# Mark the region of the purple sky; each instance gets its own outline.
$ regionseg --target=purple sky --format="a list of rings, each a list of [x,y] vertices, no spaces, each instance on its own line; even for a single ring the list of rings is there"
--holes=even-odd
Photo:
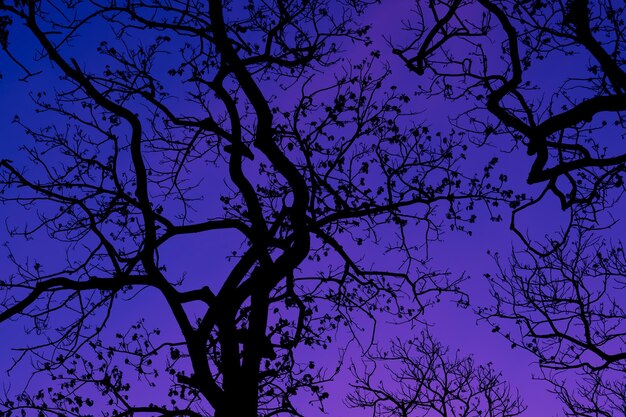
[[[472,308],[491,303],[487,283],[482,277],[485,272],[494,273],[495,266],[487,250],[509,253],[511,245],[520,243],[509,230],[509,216],[504,210],[503,222],[493,223],[483,220],[473,228],[473,236],[457,233],[447,233],[441,242],[433,243],[429,249],[432,265],[458,275],[465,272],[470,278],[463,287],[470,294],[471,306],[466,309],[457,308],[454,301],[446,299],[426,312],[425,320],[433,324],[433,333],[454,350],[458,349],[464,354],[473,354],[478,362],[492,362],[520,392],[528,408],[525,417],[548,417],[560,415],[560,405],[547,391],[547,385],[531,378],[538,368],[529,354],[519,349],[510,350],[509,343],[484,324],[477,323]],[[27,163],[16,147],[30,141],[18,125],[10,123],[14,114],[19,112],[23,120],[40,116],[33,114],[27,92],[36,91],[57,80],[53,70],[44,62],[37,63],[45,72],[27,82],[17,81],[22,73],[3,56],[0,60],[3,76],[0,86],[0,159],[12,159],[16,164]],[[230,236],[186,237],[184,242],[172,241],[162,250],[172,276],[188,274],[191,283],[208,272],[215,277],[224,276],[231,266],[223,260],[237,241]],[[385,0],[384,4],[371,7],[363,20],[373,22],[373,39],[394,66],[393,82],[412,92],[419,79],[405,70],[397,58],[390,54],[383,36],[401,44],[408,35],[401,30],[401,19],[410,15],[406,11],[413,3],[403,0]],[[109,326],[127,324],[144,315],[165,329],[174,325],[168,314],[150,309],[157,301],[154,294],[144,294],[135,300],[121,303]],[[540,191],[541,187],[529,187],[524,184],[530,160],[522,150],[504,156],[496,147],[477,152],[477,160],[468,162],[468,166],[479,167],[494,154],[499,154],[512,184],[528,190],[529,196]],[[531,236],[541,239],[545,234],[557,232],[567,216],[549,201],[543,205],[525,213],[521,220]],[[450,131],[448,116],[462,110],[464,103],[452,105],[440,99],[418,100],[415,106],[424,112],[418,116],[435,130]],[[29,242],[6,238],[15,253],[46,265],[64,253],[62,247],[54,245],[44,236]],[[11,363],[9,349],[31,342],[35,339],[22,333],[26,323],[5,323],[0,328],[0,370],[6,369]],[[355,416],[364,415],[362,410],[345,410],[340,394],[352,379],[347,372],[328,387],[332,395],[327,407],[331,415]],[[100,39],[98,30],[92,30],[90,39],[77,40],[79,57],[84,63],[96,57],[95,48]],[[14,206],[0,206],[0,221],[9,220],[11,224],[20,224],[35,214],[34,210],[26,211]],[[538,66],[532,75],[549,85],[559,83],[562,66],[546,64]],[[16,387],[28,376],[28,363],[9,376],[0,373],[0,385]],[[378,340],[385,340],[413,330],[382,324],[377,335]],[[390,265],[400,261],[379,251],[361,254],[371,262]],[[26,57],[32,53],[31,43],[18,29],[11,41],[24,46],[19,51]],[[359,59],[364,52],[347,47],[346,61]],[[4,253],[0,259],[0,270],[5,275],[11,268]],[[204,203],[209,208],[216,200],[217,194],[215,188]],[[334,351],[320,354],[331,363],[337,355]],[[352,346],[348,353],[358,355],[358,346]],[[279,101],[289,102],[290,97],[284,94]],[[220,284],[217,279],[210,286]]]

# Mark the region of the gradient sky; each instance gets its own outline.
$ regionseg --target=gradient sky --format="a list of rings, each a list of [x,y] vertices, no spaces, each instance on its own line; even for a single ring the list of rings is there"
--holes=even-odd
[[[531,378],[538,368],[529,354],[519,349],[512,350],[508,341],[491,332],[490,328],[477,322],[471,308],[490,303],[487,283],[482,277],[485,272],[493,273],[495,267],[492,260],[487,254],[488,250],[508,253],[512,244],[520,244],[508,229],[510,220],[506,216],[500,224],[483,221],[474,227],[472,237],[459,233],[447,233],[443,241],[431,244],[430,251],[434,267],[447,270],[454,274],[465,273],[472,278],[466,282],[465,289],[470,295],[472,307],[465,309],[457,308],[453,300],[446,300],[427,311],[426,320],[433,324],[433,333],[453,349],[458,349],[464,354],[473,354],[478,362],[492,362],[512,385],[518,388],[528,407],[525,417],[560,415],[560,405],[547,391],[547,385]],[[18,125],[11,123],[14,114],[19,113],[23,120],[39,116],[33,113],[28,94],[55,82],[56,77],[44,61],[38,64],[44,69],[43,73],[24,82],[17,80],[23,73],[3,55],[0,60],[3,76],[0,84],[0,159],[11,159],[17,164],[27,162],[17,149],[21,144],[30,142]],[[210,271],[217,276],[225,274],[229,269],[229,264],[221,261],[229,252],[229,236],[222,236],[219,240],[209,236],[188,239],[181,245],[173,240],[164,251],[164,256],[172,258],[168,266],[173,276],[187,272],[191,277]],[[419,79],[405,70],[397,58],[391,54],[383,36],[401,44],[408,34],[401,30],[400,20],[408,15],[407,10],[412,8],[412,2],[401,0],[385,0],[382,5],[373,6],[362,19],[373,23],[372,37],[394,67],[393,81],[403,88],[413,90]],[[556,233],[567,217],[553,202],[548,201],[543,205],[525,213],[521,220],[530,234],[539,238],[548,233]],[[522,150],[506,156],[494,148],[482,152],[476,161],[472,161],[475,167],[480,167],[484,161],[496,154],[500,157],[513,185],[529,190],[529,196],[540,191],[542,186],[530,187],[525,185],[525,177],[531,161]],[[53,245],[44,237],[28,242],[2,237],[2,242],[7,241],[15,252],[45,265],[64,253],[62,247]],[[448,117],[462,109],[463,103],[451,105],[441,98],[416,103],[424,111],[419,117],[435,130],[450,131]],[[151,310],[153,295],[144,296],[124,303],[112,323],[133,323],[129,318],[147,314],[163,327],[174,326],[171,318]],[[11,363],[9,349],[31,342],[33,337],[23,334],[24,323],[5,323],[0,328],[0,369],[5,370]],[[330,386],[331,398],[327,407],[332,415],[364,415],[362,410],[345,410],[337,391],[347,390],[346,382],[352,380],[347,373]],[[95,49],[101,36],[97,30],[92,30],[90,39],[77,40],[77,56],[85,62],[97,56]],[[26,212],[16,206],[0,206],[0,223],[7,219],[14,224],[26,221],[35,211]],[[557,65],[541,64],[533,75],[549,84],[558,82],[563,67]],[[29,377],[28,366],[22,366],[9,376],[0,373],[0,385],[16,387]],[[13,44],[20,43],[20,54],[32,55],[32,42],[17,29],[10,39]],[[397,336],[398,328],[383,325],[377,337],[382,340]],[[393,257],[386,257],[380,252],[362,254],[388,264],[398,261]],[[364,52],[346,47],[345,60],[358,60]],[[0,259],[0,270],[3,275],[10,267],[4,253]],[[335,356],[325,353],[331,363]]]

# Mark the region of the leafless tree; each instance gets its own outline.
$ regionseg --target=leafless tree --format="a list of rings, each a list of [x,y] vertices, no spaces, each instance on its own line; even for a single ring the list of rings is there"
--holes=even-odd
[[[513,254],[509,262],[496,258],[500,267],[498,276],[488,276],[492,284],[492,294],[496,302],[493,307],[479,309],[479,314],[498,332],[511,341],[512,347],[524,349],[535,355],[543,371],[541,376],[552,383],[555,391],[572,415],[597,416],[614,416],[623,414],[624,398],[623,378],[626,371],[626,314],[623,303],[626,261],[622,244],[610,244],[589,230],[577,228],[567,243],[546,257],[539,256],[527,249]]]
[[[626,388],[623,382],[623,374],[611,372],[609,369],[584,373],[579,372],[579,381],[573,380],[553,375],[549,379],[553,386],[553,390],[565,405],[565,414],[571,416],[613,417],[623,415],[623,411],[626,404]]]
[[[424,76],[421,82],[424,94],[441,95],[456,102],[472,97],[473,106],[455,119],[458,126],[472,132],[476,141],[486,141],[495,136],[512,138],[513,148],[523,147],[533,159],[527,177],[528,184],[545,183],[545,191],[530,204],[535,204],[550,192],[558,198],[563,209],[577,208],[574,224],[578,217],[594,220],[597,210],[611,206],[624,190],[623,171],[626,154],[618,139],[623,136],[626,85],[624,23],[624,8],[609,0],[528,1],[515,0],[436,0],[427,2],[416,2],[417,14],[406,23],[415,36],[407,45],[396,46],[395,52],[414,73]],[[526,241],[526,237],[515,225],[515,214],[527,205],[515,208],[511,227]]]
[[[513,417],[521,414],[525,408],[520,398],[493,368],[491,363],[484,365],[476,364],[471,356],[461,356],[459,352],[451,354],[448,349],[434,339],[427,331],[423,331],[419,336],[406,342],[398,339],[392,340],[388,348],[379,348],[376,353],[368,356],[363,367],[352,365],[356,381],[353,385],[355,392],[348,397],[348,405],[371,410],[373,417],[443,416],[468,417],[490,416],[495,417]]]
[[[498,257],[499,275],[490,278],[495,299],[494,307],[479,310],[479,314],[516,347],[528,350],[537,356],[544,378],[548,379],[571,415],[598,416],[624,415],[624,335],[626,323],[624,312],[624,257],[621,243],[608,242],[587,229],[604,226],[597,216],[601,210],[617,220],[621,213],[611,210],[622,195],[624,188],[623,174],[626,154],[620,140],[623,136],[626,89],[624,19],[626,11],[623,5],[609,0],[530,1],[512,0],[436,0],[417,4],[417,14],[406,23],[415,36],[409,44],[396,46],[395,52],[414,73],[423,76],[423,93],[442,96],[455,101],[472,96],[473,106],[455,120],[457,125],[473,133],[475,140],[490,141],[493,136],[512,138],[512,152],[522,147],[532,159],[527,179],[529,184],[545,184],[544,190],[532,201],[513,209],[511,227],[523,241],[525,247],[506,260]],[[571,212],[570,224],[560,237],[538,247],[516,226],[516,214],[541,200],[550,193],[558,198],[563,209]]]
[[[342,42],[368,47],[367,27],[359,24],[358,16],[367,2],[293,1],[51,1],[0,1],[2,46],[30,82],[41,72],[58,75],[59,81],[31,95],[40,118],[15,117],[33,142],[23,148],[27,161],[0,161],[0,202],[23,206],[30,219],[25,227],[10,225],[10,235],[65,247],[68,259],[45,263],[11,252],[15,272],[2,280],[0,323],[11,319],[30,320],[31,329],[42,335],[42,343],[22,350],[38,371],[51,376],[55,382],[49,390],[29,391],[2,404],[5,415],[30,410],[41,415],[84,415],[97,408],[107,415],[216,416],[299,415],[293,397],[305,391],[320,402],[328,396],[322,382],[333,376],[301,352],[326,348],[339,328],[358,325],[358,318],[390,313],[396,320],[411,321],[444,292],[458,293],[459,278],[430,270],[419,250],[431,239],[438,239],[443,220],[454,229],[475,218],[463,209],[485,199],[516,199],[492,173],[494,161],[478,176],[460,170],[468,148],[461,136],[435,134],[416,123],[408,95],[388,84],[387,69],[374,51],[359,63],[340,63]],[[205,255],[216,263],[231,262],[227,276],[214,277],[212,271],[184,280],[168,271],[167,243],[181,247],[201,234],[234,246],[228,260]],[[142,300],[147,289],[159,295],[151,310],[170,313],[178,327],[174,334],[141,319],[128,331],[112,331],[108,323],[120,299]],[[364,249],[402,253],[403,264],[386,267],[361,257]],[[139,386],[164,387],[171,399],[144,405],[134,391]],[[30,61],[14,51],[32,42],[36,59]],[[97,52],[83,42],[100,36]],[[448,219],[434,215],[438,207]]]

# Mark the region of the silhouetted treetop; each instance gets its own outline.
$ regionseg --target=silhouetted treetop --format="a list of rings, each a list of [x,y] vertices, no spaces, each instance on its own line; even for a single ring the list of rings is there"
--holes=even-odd
[[[393,50],[416,75],[428,74],[422,82],[424,93],[442,95],[454,101],[470,97],[476,105],[456,119],[456,124],[475,133],[476,140],[484,140],[493,135],[506,134],[512,137],[514,147],[522,146],[533,159],[528,175],[529,184],[542,183],[560,200],[563,209],[576,204],[598,203],[609,206],[616,196],[607,190],[623,190],[622,172],[626,154],[620,140],[624,126],[622,116],[625,106],[626,73],[624,69],[624,8],[614,2],[602,0],[539,1],[497,0],[440,0],[418,5],[417,17],[408,19],[409,29],[415,33],[414,41]]]
[[[471,149],[461,134],[432,132],[420,124],[407,93],[389,83],[389,68],[369,46],[368,28],[358,20],[366,3],[323,1],[144,1],[64,2],[32,0],[0,3],[0,12],[14,23],[1,26],[7,52],[34,84],[39,71],[54,81],[31,95],[39,118],[18,114],[15,120],[29,137],[19,161],[0,160],[0,202],[24,207],[28,221],[9,225],[12,236],[43,241],[67,255],[44,263],[12,251],[13,274],[1,282],[0,322],[21,318],[43,338],[23,351],[37,370],[62,383],[48,391],[28,392],[3,404],[4,413],[28,410],[46,415],[82,415],[92,409],[119,416],[136,414],[210,416],[298,415],[303,391],[315,405],[329,397],[323,385],[334,374],[310,359],[307,353],[326,349],[338,334],[357,338],[363,327],[373,328],[381,315],[400,322],[413,321],[445,292],[455,294],[467,303],[457,284],[464,278],[431,269],[424,247],[446,228],[459,229],[475,221],[474,206],[482,201],[514,202],[522,198],[504,187],[505,178],[491,177],[497,157],[475,173],[463,167]],[[204,236],[222,243],[226,254],[203,253],[212,268],[200,271],[195,267],[188,278],[170,270],[178,251],[192,250]],[[166,331],[140,319],[129,331],[112,331],[111,318],[128,300],[145,306],[145,320],[156,319],[151,313],[167,314],[177,327]],[[145,386],[169,392],[176,400],[145,404],[138,392]],[[354,62],[342,61],[344,47],[355,44],[365,52]],[[370,259],[364,253],[385,253],[402,260],[388,264]],[[36,52],[31,59],[15,53],[23,41]],[[137,375],[137,382],[129,382],[128,374]]]
[[[485,415],[496,417],[513,417],[525,412],[525,407],[520,398],[493,368],[491,362],[485,365],[477,364],[471,356],[463,356],[458,352],[453,354],[427,331],[422,331],[418,336],[407,341],[395,339],[390,342],[388,347],[379,347],[360,364],[352,364],[352,371],[356,379],[353,384],[354,392],[348,395],[347,403],[352,407],[370,409],[373,417],[395,416],[404,417],[430,416],[477,417]]]

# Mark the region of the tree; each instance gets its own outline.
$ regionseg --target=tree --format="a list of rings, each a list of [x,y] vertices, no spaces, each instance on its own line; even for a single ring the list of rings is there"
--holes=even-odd
[[[624,68],[624,6],[602,0],[534,1],[504,0],[430,1],[427,8],[418,8],[417,18],[412,20],[413,41],[396,47],[395,52],[416,75],[429,75],[424,94],[441,95],[454,101],[472,96],[472,107],[455,119],[456,126],[471,132],[476,141],[492,141],[494,136],[511,139],[511,151],[523,148],[532,159],[527,178],[528,184],[544,184],[543,188],[531,202],[514,207],[511,228],[525,245],[507,260],[496,258],[500,274],[490,277],[495,305],[479,309],[478,313],[515,346],[536,354],[545,379],[549,380],[570,415],[598,416],[624,415],[624,307],[622,301],[624,263],[622,243],[607,243],[610,234],[602,229],[613,225],[619,213],[612,210],[624,191],[623,173],[626,157],[619,139],[623,137],[626,79]],[[549,194],[557,197],[562,209],[570,212],[570,224],[559,237],[549,237],[547,243],[537,244],[517,227],[516,214],[543,200]],[[560,77],[546,76],[546,68],[559,65]]]
[[[405,342],[398,339],[392,340],[389,347],[385,349],[380,348],[367,358],[364,370],[353,365],[356,381],[353,386],[356,391],[348,396],[349,406],[370,409],[374,417],[396,416],[401,417],[434,415],[471,417],[486,415],[496,417],[513,417],[521,414],[525,409],[518,393],[512,391],[508,384],[502,381],[502,376],[495,371],[490,363],[486,365],[477,365],[471,356],[463,357],[457,352],[452,356],[448,349],[434,339],[427,331],[422,331],[418,337]]]
[[[439,0],[429,2],[427,11],[419,6],[415,24],[409,25],[414,34],[414,41],[394,49],[412,72],[420,75],[429,74],[427,86],[423,88],[424,94],[441,95],[455,101],[472,97],[474,106],[456,118],[456,125],[472,132],[475,140],[486,141],[494,135],[512,138],[512,148],[523,147],[533,159],[526,178],[529,184],[545,183],[544,192],[530,204],[536,204],[550,193],[558,198],[562,208],[576,210],[575,223],[582,217],[593,220],[597,210],[611,206],[623,191],[622,174],[626,155],[616,139],[621,137],[623,129],[622,111],[626,110],[624,96],[626,81],[623,34],[624,9],[607,0],[531,1],[507,0]],[[563,70],[561,78],[546,77],[544,69],[557,65]],[[515,213],[529,206],[523,205],[514,210],[511,228],[527,243],[531,243],[515,224]]]
[[[626,371],[625,337],[626,319],[623,302],[624,281],[626,261],[622,244],[613,245],[586,229],[577,228],[567,244],[545,257],[540,257],[528,249],[514,253],[504,265],[498,257],[499,275],[490,277],[495,306],[480,309],[479,314],[498,332],[511,341],[512,346],[527,350],[537,357],[545,378],[553,385],[554,390],[572,415],[614,416],[623,414],[624,396],[623,376]],[[511,332],[510,323],[517,324]]]
[[[32,96],[40,118],[15,117],[33,143],[23,148],[28,161],[0,161],[1,202],[38,210],[24,228],[12,226],[10,234],[65,247],[67,259],[46,264],[27,261],[17,253],[9,254],[16,272],[2,282],[1,322],[16,318],[28,319],[44,341],[23,351],[36,368],[60,383],[4,401],[4,414],[32,409],[42,415],[83,415],[93,408],[119,417],[137,414],[239,416],[298,414],[296,394],[307,390],[316,402],[327,398],[322,383],[331,376],[301,352],[325,348],[339,327],[356,325],[359,316],[374,319],[379,313],[410,322],[443,293],[458,293],[459,278],[430,270],[419,250],[441,232],[441,219],[433,212],[442,205],[453,229],[474,218],[462,209],[485,199],[515,199],[499,180],[490,179],[494,161],[478,176],[459,170],[468,147],[459,135],[431,134],[416,122],[407,95],[387,82],[388,71],[374,51],[359,63],[341,64],[341,42],[351,42],[365,49],[370,42],[358,16],[367,3],[312,1],[233,2],[211,1],[59,2],[33,0],[1,3],[5,51],[31,81],[40,72],[58,74],[59,82]],[[197,235],[215,236],[231,249],[229,271],[223,278],[195,277],[185,280],[168,272],[167,244],[178,244]],[[121,297],[139,300],[151,289],[151,311],[168,311],[178,328],[167,332],[140,318],[129,331],[113,331],[107,324]],[[362,248],[377,249],[384,246],[403,255],[403,263],[389,268],[358,258]],[[141,383],[168,391],[171,402],[145,404],[132,391]],[[32,62],[13,52],[29,41],[40,51]],[[84,39],[102,38],[95,54]],[[315,76],[332,67],[335,78]],[[128,382],[129,368],[139,382]]]

